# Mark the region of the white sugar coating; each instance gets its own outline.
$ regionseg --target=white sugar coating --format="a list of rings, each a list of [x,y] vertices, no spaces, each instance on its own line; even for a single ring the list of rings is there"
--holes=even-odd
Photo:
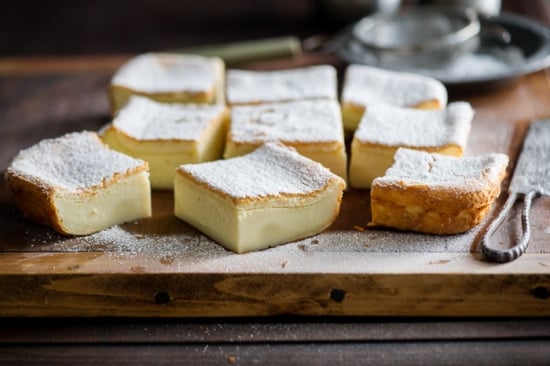
[[[472,122],[474,111],[468,102],[455,102],[450,104],[445,108],[438,110],[422,110],[399,107],[381,104],[371,105],[363,116],[354,137],[362,143],[373,143],[391,146],[422,147],[439,147],[454,143],[464,149],[466,145]]]
[[[275,141],[288,142],[340,142],[344,142],[343,131],[340,108],[337,102],[333,100],[306,100],[286,103],[273,103],[254,106],[241,106],[233,107],[231,113],[231,122],[229,134],[229,139],[238,143]]]
[[[329,65],[320,65],[302,68],[285,70],[265,71],[227,70],[226,83],[226,96],[229,104],[252,104],[260,102],[276,102],[303,99],[337,99],[337,81],[335,68]]]
[[[342,180],[320,164],[302,156],[293,149],[274,143],[266,143],[250,153],[242,156],[229,159],[197,164],[186,164],[178,168],[191,176],[200,183],[205,184],[214,190],[236,199],[260,197],[270,197],[282,195],[304,195],[324,188],[332,179]]]
[[[507,155],[498,153],[467,157],[455,157],[404,148],[399,148],[394,157],[394,164],[388,169],[383,177],[376,178],[372,185],[394,184],[397,182],[401,185],[427,185],[431,187],[456,187],[469,190],[473,189],[482,190],[489,186],[499,183],[501,175],[507,167],[508,161]]]
[[[107,148],[101,141],[95,132],[84,131],[70,133],[57,138],[44,140],[33,146],[22,151],[16,156],[8,170],[8,172],[27,177],[44,187],[72,190],[86,189],[101,185],[118,174],[124,174],[145,164],[142,160],[135,159],[123,154]]]
[[[170,104],[157,102],[144,97],[134,96],[130,100],[120,111],[112,123],[114,127],[132,137],[139,140],[179,140],[192,141],[199,140],[211,123],[217,118],[221,117],[226,107],[219,105],[193,104]]]
[[[433,100],[439,101],[442,106],[447,105],[447,91],[444,85],[436,79],[418,74],[386,70],[364,65],[353,64],[348,66],[343,84],[341,101],[366,106],[371,104],[386,103],[403,107],[413,107],[422,102]]]
[[[177,91],[200,92],[211,90],[217,83],[220,77],[220,60],[216,58],[211,58],[194,55],[173,54],[165,53],[147,53],[136,56],[123,65],[115,74],[110,84],[122,86],[135,90],[146,92],[173,92]]]

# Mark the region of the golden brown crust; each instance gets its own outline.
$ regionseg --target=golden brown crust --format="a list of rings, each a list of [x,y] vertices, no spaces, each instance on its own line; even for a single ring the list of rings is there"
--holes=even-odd
[[[58,213],[54,205],[53,197],[55,190],[50,187],[46,187],[36,184],[25,177],[9,171],[6,174],[7,181],[18,208],[25,216],[39,223],[50,226],[60,233],[67,234],[63,229],[59,221]]]
[[[435,109],[440,109],[444,107],[439,100],[435,99],[429,99],[431,100],[426,100],[410,106],[411,108],[420,109],[424,109],[428,110]]]
[[[410,186],[405,186],[401,183],[378,185],[371,190],[371,197],[372,219],[370,225],[391,227],[403,230],[410,230],[427,233],[438,234],[454,234],[467,231],[479,224],[488,212],[494,199],[500,194],[500,186],[505,174],[504,169],[500,175],[498,181],[488,183],[483,189],[471,190],[464,186],[456,187],[432,187],[424,185]]]
[[[435,99],[428,99],[430,100],[425,100],[409,106],[405,106],[405,108],[422,109],[428,110],[435,109],[440,109],[444,107],[439,100]],[[342,107],[347,110],[352,112],[362,114],[366,110],[366,106],[351,102],[350,100],[346,102],[342,102]]]
[[[394,152],[400,148],[408,148],[416,150],[423,151],[431,153],[438,153],[457,157],[461,157],[464,152],[461,146],[454,144],[446,144],[438,146],[425,146],[419,147],[415,146],[401,145],[396,146],[370,142],[361,141],[355,138],[352,143],[355,145],[356,149],[364,149],[368,152],[373,148],[382,150],[386,150],[389,152]]]
[[[58,211],[54,202],[54,195],[58,190],[54,187],[43,184],[30,177],[23,174],[19,174],[8,168],[5,176],[10,190],[17,206],[24,216],[39,223],[52,227],[58,232],[65,235],[71,235],[65,229],[61,222]],[[76,197],[82,197],[91,196],[97,194],[98,189],[103,189],[116,183],[123,179],[144,171],[148,171],[148,166],[146,162],[140,166],[123,173],[116,174],[110,178],[102,181],[101,186],[91,187],[74,192]]]
[[[101,180],[89,185],[81,187],[69,187],[53,183],[36,174],[34,169],[28,167],[22,168],[18,165],[13,163],[6,171],[5,177],[16,204],[23,214],[34,221],[50,226],[60,233],[69,235],[61,221],[60,215],[55,203],[56,195],[61,194],[77,199],[84,199],[96,195],[98,191],[110,186],[130,176],[149,170],[147,162],[141,161],[139,165],[129,166],[124,171],[116,172],[110,176],[104,176]],[[94,132],[88,136],[97,142],[97,150],[108,149]],[[33,155],[22,157],[20,152],[17,159],[32,159],[36,157],[40,159],[48,159],[46,155]],[[71,139],[75,133],[58,138],[61,139]],[[67,140],[72,144],[75,140]],[[105,164],[110,162],[105,160]]]
[[[344,145],[341,141],[323,142],[320,141],[306,142],[289,140],[279,141],[286,146],[292,147],[298,151],[305,151],[309,150],[318,151],[333,151],[338,150],[344,147]],[[245,146],[249,152],[265,143],[265,141],[261,140],[243,142],[232,140],[229,133],[227,136],[226,144],[231,145],[235,147],[235,149],[241,149]]]

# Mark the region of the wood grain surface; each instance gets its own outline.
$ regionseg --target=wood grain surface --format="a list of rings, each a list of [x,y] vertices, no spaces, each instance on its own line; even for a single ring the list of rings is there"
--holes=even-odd
[[[512,316],[550,316],[550,294],[550,198],[542,197],[532,206],[533,236],[528,252],[512,264],[495,264],[484,261],[479,252],[479,240],[488,222],[463,235],[433,236],[374,229],[363,230],[370,216],[368,191],[350,190],[345,195],[341,214],[331,228],[317,236],[256,253],[238,255],[229,252],[171,214],[173,203],[170,192],[153,192],[153,218],[121,225],[87,237],[62,237],[48,228],[29,222],[16,209],[4,181],[0,185],[0,290],[0,316],[58,316],[187,317],[303,315]],[[8,59],[0,61],[0,170],[4,171],[18,151],[43,139],[82,129],[97,130],[109,120],[106,90],[112,73],[128,56],[94,58],[33,60]],[[467,95],[452,95],[452,100],[469,100],[476,110],[467,155],[491,152],[505,152],[511,157],[511,173],[528,124],[535,119],[550,117],[550,96],[549,75],[547,70],[526,77],[502,89]],[[296,60],[247,65],[251,68],[277,68],[335,61],[324,56],[304,55]],[[517,236],[517,219],[496,238],[497,242]],[[503,185],[503,192],[490,216],[494,216],[506,197],[507,178]]]

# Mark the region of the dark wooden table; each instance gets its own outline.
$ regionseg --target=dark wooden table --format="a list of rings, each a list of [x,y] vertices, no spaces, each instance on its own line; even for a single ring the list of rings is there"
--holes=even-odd
[[[0,319],[0,364],[5,365],[175,365],[213,364],[264,365],[518,365],[547,365],[550,358],[550,321],[546,319],[498,319],[324,318],[216,319],[183,320],[179,319],[25,319]]]

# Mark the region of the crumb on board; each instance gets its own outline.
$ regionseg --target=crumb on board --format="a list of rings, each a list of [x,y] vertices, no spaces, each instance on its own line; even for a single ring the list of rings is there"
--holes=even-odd
[[[356,225],[352,228],[355,230],[359,232],[364,232],[365,230],[365,228],[361,226],[357,225]]]
[[[429,264],[446,264],[450,262],[450,260],[445,260],[441,259],[443,260],[430,261]]]

